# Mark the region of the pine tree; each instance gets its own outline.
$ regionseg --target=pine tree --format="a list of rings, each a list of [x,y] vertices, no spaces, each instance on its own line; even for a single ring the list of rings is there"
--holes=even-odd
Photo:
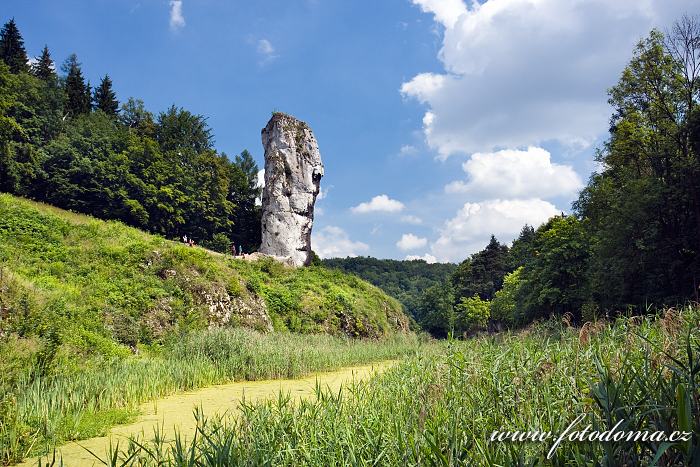
[[[107,114],[112,116],[116,116],[119,110],[119,103],[116,98],[116,96],[112,88],[112,82],[108,75],[105,75],[100,84],[95,91],[93,100],[95,109],[101,110]]]
[[[66,104],[66,112],[74,116],[85,113],[89,113],[91,108],[91,96],[89,86],[85,84],[80,65],[75,54],[72,54],[66,61],[62,68],[67,75],[65,80]]]
[[[47,46],[45,46],[42,51],[41,55],[33,65],[31,71],[33,75],[45,81],[51,81],[56,78],[56,74],[54,68],[54,63],[51,57]]]
[[[23,39],[19,31],[13,18],[5,24],[0,32],[0,58],[9,66],[12,73],[29,72],[28,57],[24,45]]]

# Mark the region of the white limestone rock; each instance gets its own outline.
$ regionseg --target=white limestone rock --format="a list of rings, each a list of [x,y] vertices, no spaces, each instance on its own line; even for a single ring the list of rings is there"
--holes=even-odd
[[[310,264],[311,259],[311,234],[313,223],[315,201],[320,189],[320,181],[324,173],[324,169],[316,140],[310,128],[303,122],[291,116],[281,113],[275,113],[262,131],[262,142],[265,153],[265,183],[262,199],[262,243],[259,252],[271,256],[289,258],[290,263],[297,267]]]

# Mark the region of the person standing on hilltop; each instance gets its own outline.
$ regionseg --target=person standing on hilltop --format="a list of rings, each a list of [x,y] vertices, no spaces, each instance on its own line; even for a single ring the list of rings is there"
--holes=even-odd
[[[235,243],[231,243],[230,246],[230,251],[232,256],[235,257],[237,256],[237,252]]]

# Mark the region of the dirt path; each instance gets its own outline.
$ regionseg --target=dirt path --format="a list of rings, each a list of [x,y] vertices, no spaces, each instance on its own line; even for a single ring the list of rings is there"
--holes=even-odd
[[[276,397],[280,390],[290,393],[294,398],[305,398],[313,395],[317,380],[324,387],[338,390],[343,384],[368,378],[388,368],[394,362],[381,362],[370,365],[351,367],[325,373],[318,373],[301,379],[287,380],[244,381],[210,387],[190,392],[178,394],[144,404],[141,408],[141,413],[136,422],[112,428],[108,436],[73,442],[57,448],[57,458],[62,455],[65,467],[102,466],[85,448],[89,449],[101,457],[105,458],[111,441],[115,446],[118,440],[122,446],[130,436],[140,436],[147,439],[152,438],[155,429],[159,426],[166,439],[172,439],[176,428],[188,439],[192,439],[196,426],[192,410],[198,406],[202,407],[205,415],[221,414],[227,411],[232,412],[237,410],[239,401],[245,396],[246,402]],[[37,459],[29,459],[18,466],[37,467]]]

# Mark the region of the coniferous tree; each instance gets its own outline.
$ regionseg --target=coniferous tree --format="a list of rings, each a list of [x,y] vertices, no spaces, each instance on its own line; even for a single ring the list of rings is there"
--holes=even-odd
[[[116,98],[116,96],[112,88],[112,82],[108,75],[105,75],[100,84],[96,89],[94,95],[94,105],[95,109],[101,110],[107,114],[112,116],[116,116],[119,110],[119,103]]]
[[[89,113],[92,109],[92,107],[93,89],[89,80],[88,79],[86,86],[86,91],[84,95],[83,107],[87,109],[84,113]]]
[[[89,84],[85,84],[80,65],[75,54],[72,54],[66,61],[62,68],[67,75],[65,80],[66,104],[66,112],[73,116],[85,113],[89,113],[91,106],[91,98]]]
[[[56,74],[54,68],[54,63],[51,57],[47,46],[45,46],[42,51],[42,54],[32,66],[31,71],[34,76],[45,81],[51,81],[56,78]]]
[[[14,20],[12,19],[5,24],[0,32],[0,58],[9,66],[12,73],[29,72],[28,57],[24,45],[24,41]]]

